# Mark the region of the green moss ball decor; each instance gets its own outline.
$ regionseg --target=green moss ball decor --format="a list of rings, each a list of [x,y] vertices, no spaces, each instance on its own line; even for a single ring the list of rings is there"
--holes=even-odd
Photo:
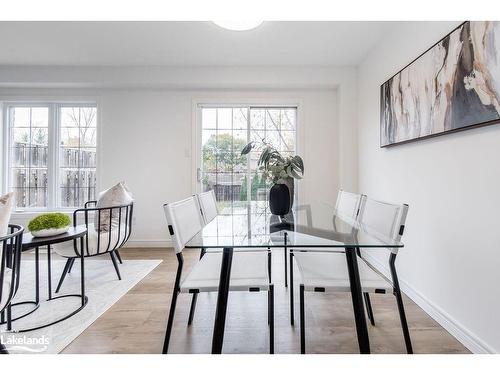
[[[69,216],[63,213],[47,213],[38,216],[34,218],[29,222],[28,227],[29,230],[34,237],[43,237],[52,236],[60,234],[67,232],[71,224],[71,220]]]

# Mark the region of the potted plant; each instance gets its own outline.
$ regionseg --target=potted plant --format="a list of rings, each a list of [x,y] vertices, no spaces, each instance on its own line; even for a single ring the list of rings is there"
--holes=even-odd
[[[61,213],[47,213],[38,216],[31,220],[28,225],[28,229],[34,237],[44,237],[53,236],[67,232],[71,224],[71,220],[69,216],[65,214]]]
[[[241,151],[241,155],[246,155],[254,148],[262,150],[258,162],[258,166],[263,175],[272,185],[269,194],[269,203],[271,212],[276,215],[283,216],[287,214],[293,205],[294,187],[294,179],[302,179],[304,172],[304,163],[301,157],[297,155],[285,157],[270,144],[263,139],[260,143],[252,142],[248,143]]]

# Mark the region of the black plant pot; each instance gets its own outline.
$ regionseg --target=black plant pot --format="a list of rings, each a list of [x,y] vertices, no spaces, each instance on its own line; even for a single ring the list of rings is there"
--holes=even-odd
[[[270,210],[273,215],[283,216],[289,213],[291,206],[290,191],[287,185],[283,184],[276,184],[271,187],[269,194],[269,200]]]

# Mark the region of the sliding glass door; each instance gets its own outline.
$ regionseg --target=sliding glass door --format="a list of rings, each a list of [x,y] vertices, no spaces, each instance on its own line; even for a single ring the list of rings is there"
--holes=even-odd
[[[246,144],[253,141],[259,144],[264,140],[272,145],[285,156],[292,155],[296,152],[297,107],[287,106],[273,107],[259,106],[199,106],[199,113],[201,120],[201,162],[198,171],[199,191],[214,190],[219,206],[219,213],[229,210],[233,212],[242,206],[242,202],[265,206],[270,186],[258,171],[257,165],[260,153],[258,148],[254,149],[249,155],[242,156],[241,151]]]

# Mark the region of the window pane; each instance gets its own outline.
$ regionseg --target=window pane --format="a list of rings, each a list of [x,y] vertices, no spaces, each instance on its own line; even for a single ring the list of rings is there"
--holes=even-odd
[[[96,139],[97,131],[96,127],[97,109],[94,107],[60,107],[60,123],[59,178],[59,207],[82,207],[86,201],[95,200],[96,178],[96,149],[97,143]]]
[[[76,107],[77,108],[69,107],[64,107],[60,109],[60,126],[63,127],[79,127],[80,108]]]
[[[217,128],[220,129],[232,129],[232,108],[219,108],[217,111]]]
[[[217,119],[216,118],[217,114],[217,110],[214,108],[203,108],[202,111],[202,125],[204,129],[216,129],[216,123]]]
[[[47,207],[48,201],[48,124],[49,118],[48,111],[48,107],[11,107],[9,111],[10,140],[9,143],[9,189],[16,193],[16,199],[17,207]]]
[[[11,109],[11,126],[14,127],[30,127],[31,108],[27,107],[16,107]]]

